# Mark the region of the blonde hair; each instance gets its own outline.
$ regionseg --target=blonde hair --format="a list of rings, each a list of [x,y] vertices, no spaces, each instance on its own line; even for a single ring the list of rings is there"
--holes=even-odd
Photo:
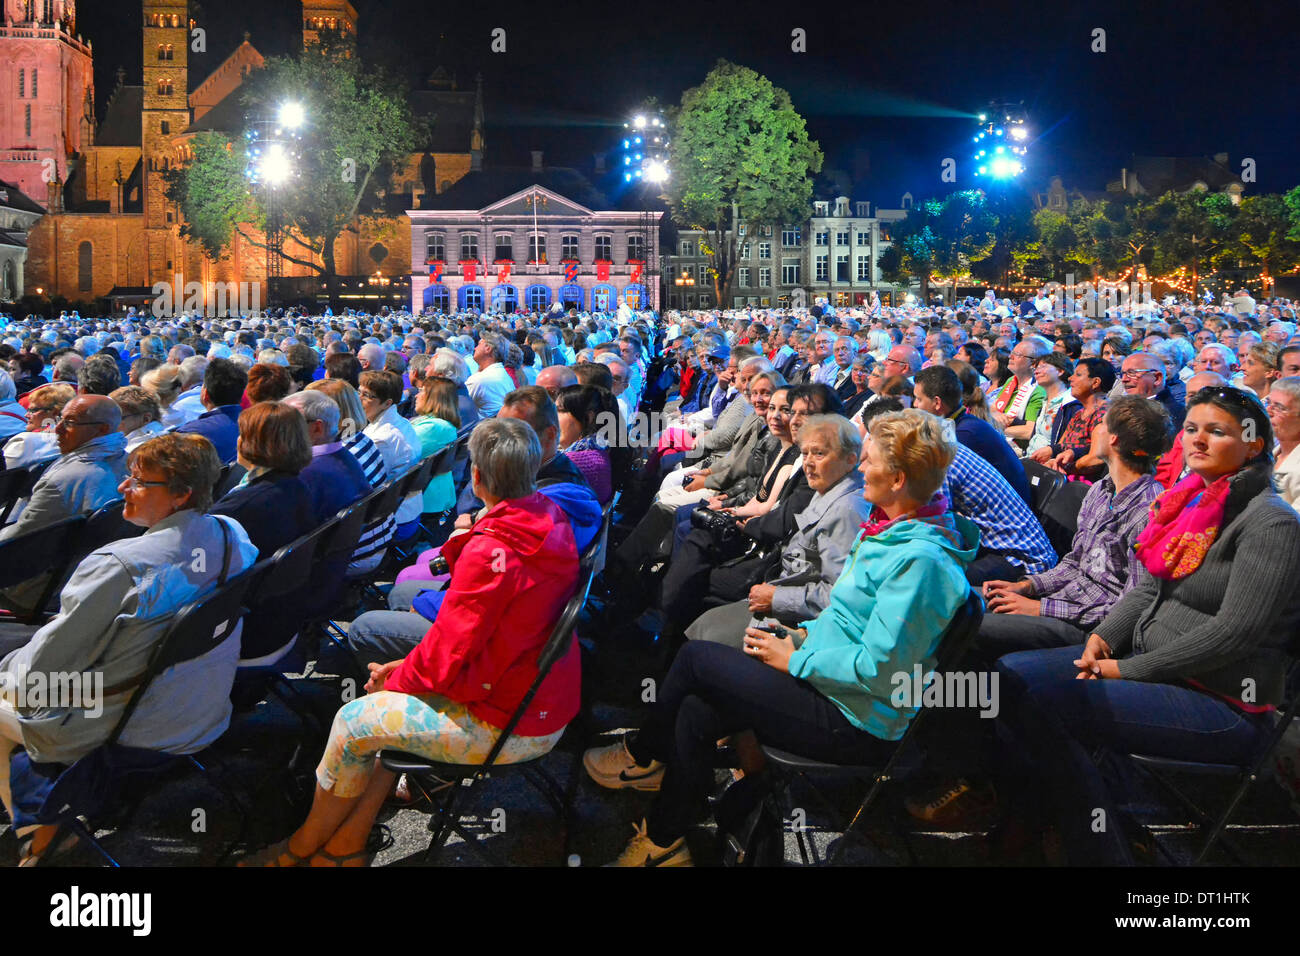
[[[161,407],[167,410],[183,390],[183,379],[180,366],[172,364],[165,364],[144,374],[141,378],[141,385],[156,396]]]
[[[927,502],[940,488],[957,451],[956,443],[945,428],[945,422],[932,414],[916,409],[881,414],[870,423],[870,434],[887,466],[904,474],[904,491],[912,500]]]
[[[319,391],[334,401],[340,412],[340,433],[357,434],[367,426],[367,419],[357,391],[349,382],[341,379],[322,379],[313,382],[306,387],[305,391]],[[352,422],[350,431],[345,423]]]

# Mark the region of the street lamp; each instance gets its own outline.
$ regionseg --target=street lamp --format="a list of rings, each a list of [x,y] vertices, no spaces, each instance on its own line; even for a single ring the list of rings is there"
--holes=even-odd
[[[290,101],[281,105],[279,111],[279,121],[285,127],[291,130],[301,127],[305,121],[305,110],[301,103]]]

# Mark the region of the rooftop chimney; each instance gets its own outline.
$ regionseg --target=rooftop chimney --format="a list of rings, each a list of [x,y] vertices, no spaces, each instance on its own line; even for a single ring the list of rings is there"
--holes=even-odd
[[[543,162],[543,151],[539,150],[531,150],[532,168],[532,172],[539,172],[542,170]]]

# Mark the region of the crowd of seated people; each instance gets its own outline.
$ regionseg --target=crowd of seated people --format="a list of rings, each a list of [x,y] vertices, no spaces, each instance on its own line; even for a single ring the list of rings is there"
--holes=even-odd
[[[887,757],[918,711],[891,700],[891,674],[934,664],[940,636],[973,587],[987,603],[970,662],[997,675],[1005,692],[995,734],[962,753],[981,765],[944,764],[942,734],[925,745],[944,784],[906,807],[928,823],[956,824],[971,803],[1023,829],[1055,829],[1071,862],[1129,862],[1123,831],[1091,840],[1079,809],[1119,803],[1091,759],[1098,749],[1235,761],[1252,753],[1278,704],[1300,604],[1288,585],[1299,565],[1300,347],[1290,303],[1167,306],[1145,314],[1051,315],[991,298],[953,308],[891,307],[610,317],[365,316],[105,323],[30,320],[0,342],[0,417],[6,469],[49,465],[0,532],[0,543],[126,497],[125,520],[159,530],[78,555],[48,623],[6,639],[0,672],[21,675],[60,659],[81,667],[93,614],[132,634],[123,678],[164,632],[163,617],[216,584],[212,564],[154,605],[128,594],[197,535],[230,539],[235,574],[320,528],[361,499],[467,437],[468,470],[442,473],[365,526],[353,554],[274,607],[256,607],[213,660],[213,685],[164,716],[194,679],[183,674],[150,689],[135,745],[168,753],[195,753],[227,728],[236,670],[285,671],[293,651],[313,651],[303,627],[327,594],[352,608],[337,674],[367,676],[367,693],[340,710],[317,771],[317,798],[302,827],[249,862],[364,864],[373,820],[395,783],[375,762],[381,748],[463,763],[482,759],[536,672],[536,660],[616,491],[631,492],[614,517],[623,526],[599,582],[603,624],[653,629],[665,650],[659,692],[639,731],[586,755],[586,770],[599,785],[661,791],[620,864],[689,864],[684,838],[711,792],[718,739],[757,741],[821,760],[868,763]],[[48,767],[84,757],[103,737],[70,720],[64,729],[0,702],[0,737],[16,752],[14,786],[0,791],[33,859],[49,839],[39,820]],[[530,707],[502,760],[530,760],[549,752],[578,708],[577,648],[570,648]],[[1086,483],[1072,545],[1059,559],[1034,507],[1028,477],[1045,467]],[[4,606],[27,611],[46,579],[38,577],[4,593]],[[743,775],[762,774],[761,752],[745,745]],[[383,593],[346,588],[384,573]],[[421,542],[402,567],[393,543]]]

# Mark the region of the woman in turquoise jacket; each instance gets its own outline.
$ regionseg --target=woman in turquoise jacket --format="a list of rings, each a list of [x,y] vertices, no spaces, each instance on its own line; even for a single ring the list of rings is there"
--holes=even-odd
[[[941,419],[917,409],[880,415],[872,423],[860,466],[864,479],[864,496],[874,507],[830,596],[830,605],[816,619],[793,631],[747,629],[744,651],[708,642],[691,642],[681,650],[663,684],[646,726],[614,745],[588,751],[583,760],[588,772],[601,786],[661,791],[650,813],[616,864],[624,866],[680,866],[692,863],[683,838],[713,785],[713,762],[718,738],[751,729],[761,742],[818,760],[867,765],[886,760],[917,710],[908,692],[917,665],[923,674],[933,668],[938,642],[970,591],[963,571],[978,549],[978,533],[971,523],[951,513],[948,501],[937,494],[957,447]]]

